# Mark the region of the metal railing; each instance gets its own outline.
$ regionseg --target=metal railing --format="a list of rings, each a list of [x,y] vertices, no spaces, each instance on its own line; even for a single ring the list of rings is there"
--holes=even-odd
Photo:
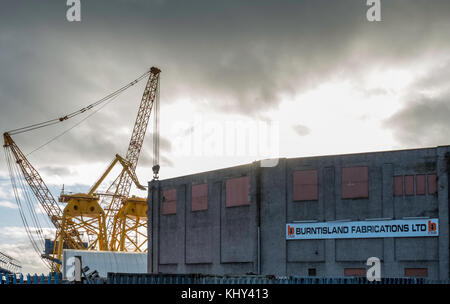
[[[397,278],[383,278],[379,281],[369,281],[363,277],[327,278],[311,277],[289,276],[275,276],[271,275],[267,276],[245,275],[241,276],[219,276],[196,274],[141,274],[119,273],[108,273],[107,277],[106,284],[400,284],[404,285],[409,284],[450,284],[450,280],[431,280],[424,278],[407,278],[403,277]]]
[[[131,273],[108,273],[107,278],[96,278],[87,280],[83,280],[83,284],[339,284],[385,284],[404,285],[427,284],[450,284],[450,280],[432,280],[424,278],[407,278],[403,277],[397,278],[383,278],[379,281],[370,282],[365,277],[326,278],[316,277],[286,276],[277,276],[269,275],[265,276],[251,275],[227,275],[221,276],[197,274],[153,274]],[[0,284],[66,284],[70,282],[63,281],[60,273],[51,273],[47,275],[14,274],[0,273]]]

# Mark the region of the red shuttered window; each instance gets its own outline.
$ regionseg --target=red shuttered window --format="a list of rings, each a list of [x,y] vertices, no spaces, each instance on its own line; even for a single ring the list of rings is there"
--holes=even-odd
[[[192,201],[191,210],[194,211],[198,211],[207,210],[208,208],[207,192],[208,188],[207,189],[207,184],[199,184],[195,185],[192,185]]]
[[[421,174],[422,175],[416,175],[416,195],[424,195],[426,192],[426,182],[425,175]]]
[[[403,194],[403,176],[394,176],[394,187],[393,192],[394,196],[402,196]]]
[[[176,208],[177,196],[176,189],[170,189],[168,190],[164,190],[163,193],[162,212],[162,214],[168,215],[169,214],[176,214]]]
[[[368,177],[368,166],[363,166],[361,167],[354,167],[342,168],[342,199],[364,198],[368,198],[369,194],[368,187],[369,182]]]
[[[405,268],[405,276],[408,277],[427,277],[428,275],[428,269],[426,268]]]
[[[293,174],[293,200],[298,201],[314,200],[318,200],[318,179],[317,170],[303,170],[301,171],[295,171]]]
[[[245,205],[249,205],[249,176],[243,177],[230,179],[226,181],[226,207],[240,206]]]
[[[344,276],[361,277],[365,277],[366,275],[366,269],[364,268],[345,268],[344,271]]]
[[[407,175],[404,177],[405,185],[405,195],[414,195],[414,176],[412,175]]]
[[[428,188],[428,193],[431,194],[436,194],[437,192],[437,178],[436,174],[429,174],[428,176],[427,174]]]

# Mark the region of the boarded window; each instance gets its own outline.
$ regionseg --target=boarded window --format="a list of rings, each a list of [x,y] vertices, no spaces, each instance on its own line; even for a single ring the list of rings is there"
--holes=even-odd
[[[240,206],[245,205],[249,205],[249,176],[243,177],[226,180],[226,207]]]
[[[436,194],[437,192],[437,178],[436,174],[429,174],[428,176],[427,174],[428,188],[428,193],[431,194]]]
[[[303,170],[301,171],[295,171],[293,174],[293,200],[298,201],[314,200],[318,200],[318,179],[317,170]]]
[[[368,198],[368,167],[367,166],[363,167],[356,167],[342,168],[342,199],[364,198]]]
[[[176,189],[170,189],[168,190],[164,190],[163,193],[162,210],[162,214],[176,214],[176,208],[177,198]]]
[[[426,192],[426,184],[425,175],[416,175],[416,195],[424,195]]]
[[[414,176],[412,175],[407,175],[403,178],[405,179],[405,195],[414,195]]]
[[[394,188],[393,190],[394,196],[402,196],[403,194],[403,176],[394,176]]]
[[[428,269],[426,268],[405,268],[405,276],[408,277],[427,277],[428,275]]]
[[[366,275],[366,269],[364,268],[345,268],[344,271],[344,276],[362,277],[365,277]]]
[[[207,184],[199,184],[195,185],[192,185],[192,197],[191,210],[194,211],[208,210],[207,192],[208,188],[207,189]]]

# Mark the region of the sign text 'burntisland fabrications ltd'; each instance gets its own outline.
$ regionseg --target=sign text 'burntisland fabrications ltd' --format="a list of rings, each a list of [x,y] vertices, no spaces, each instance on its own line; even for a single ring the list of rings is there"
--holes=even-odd
[[[407,220],[387,220],[344,222],[299,223],[290,223],[286,224],[286,240],[311,239],[327,239],[360,238],[375,238],[398,237],[433,237],[439,235],[439,219],[409,219]]]

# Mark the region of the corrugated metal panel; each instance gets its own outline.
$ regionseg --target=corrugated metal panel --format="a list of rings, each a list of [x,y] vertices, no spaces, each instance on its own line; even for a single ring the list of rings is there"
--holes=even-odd
[[[163,191],[162,213],[163,214],[176,214],[177,196],[176,189],[169,189]]]
[[[427,174],[428,186],[428,193],[431,194],[436,194],[437,192],[437,178],[436,174],[429,174],[428,176]]]
[[[205,184],[202,184],[192,185],[192,202],[191,209],[192,211],[196,211],[207,210],[208,208],[207,191],[208,193],[208,186],[205,182]]]
[[[302,170],[300,171],[295,171],[293,174],[293,200],[299,201],[312,200],[318,200],[318,179],[317,170]]]
[[[71,266],[67,264],[67,260],[71,257],[77,256],[81,256],[82,267],[88,266],[90,272],[97,270],[101,278],[106,278],[108,272],[139,273],[147,273],[147,253],[128,253],[122,252],[100,251],[76,250],[63,250],[63,263],[62,267],[63,279],[66,279],[66,271]]]
[[[226,207],[240,206],[245,205],[249,205],[249,176],[243,177],[230,179],[226,181]]]
[[[344,271],[344,276],[365,277],[366,277],[366,269],[364,268],[345,268]]]
[[[360,167],[352,167],[342,168],[342,199],[363,198],[368,198],[368,166],[362,166]]]
[[[414,176],[412,175],[407,175],[404,177],[405,185],[405,195],[414,195]]]
[[[426,268],[405,268],[405,276],[408,277],[427,277],[428,275],[428,269]]]
[[[421,174],[422,175],[416,175],[416,194],[419,195],[424,195],[426,192],[426,184],[425,175]]]
[[[402,196],[403,194],[403,176],[394,176],[394,186],[393,193],[394,191],[394,196]]]

